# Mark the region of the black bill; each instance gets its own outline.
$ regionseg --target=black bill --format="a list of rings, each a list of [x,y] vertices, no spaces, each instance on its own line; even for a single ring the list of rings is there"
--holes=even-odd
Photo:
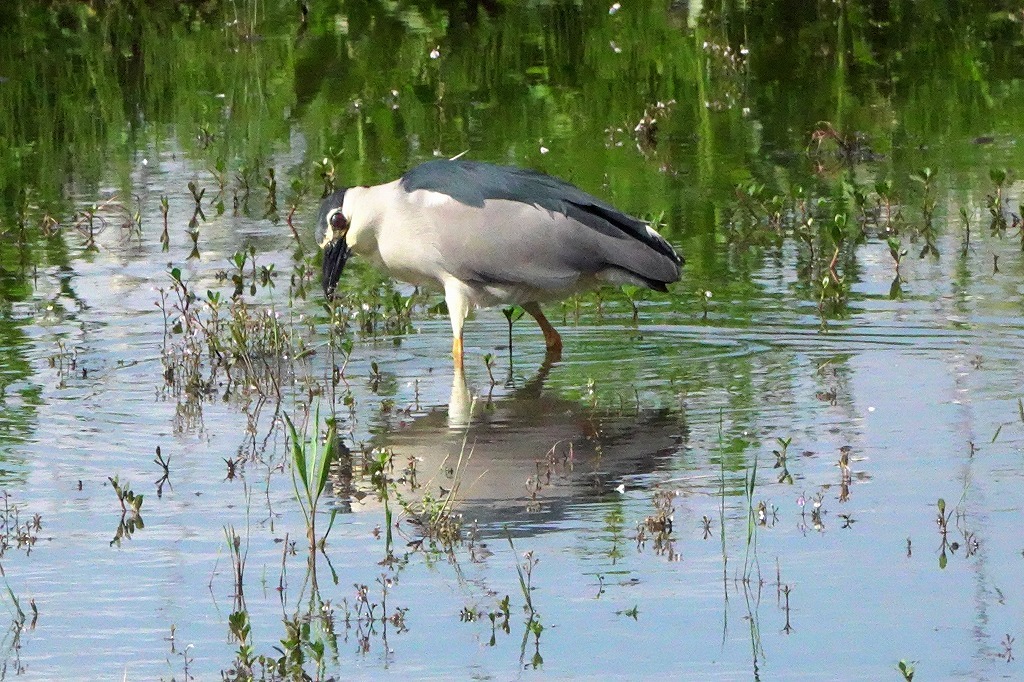
[[[349,249],[344,239],[336,239],[327,245],[323,253],[322,278],[322,284],[325,295],[330,299],[333,295],[337,284],[350,253]]]

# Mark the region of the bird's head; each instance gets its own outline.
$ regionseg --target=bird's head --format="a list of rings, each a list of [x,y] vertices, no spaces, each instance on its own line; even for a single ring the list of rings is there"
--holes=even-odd
[[[345,193],[345,188],[328,195],[322,202],[316,228],[316,240],[323,251],[322,284],[325,295],[330,299],[333,295],[337,284],[350,253],[346,238],[349,228],[349,221],[343,212]]]

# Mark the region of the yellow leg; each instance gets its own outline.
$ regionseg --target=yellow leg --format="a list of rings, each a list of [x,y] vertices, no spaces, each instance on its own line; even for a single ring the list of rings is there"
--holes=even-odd
[[[455,369],[459,371],[463,371],[463,341],[460,335],[454,338],[452,348],[452,353]]]
[[[462,372],[464,363],[463,340],[463,326],[470,307],[470,302],[467,292],[466,286],[456,279],[450,279],[445,282],[445,297],[451,321],[453,336],[452,353],[455,370]]]
[[[560,335],[548,320],[537,303],[532,302],[522,305],[523,309],[535,319],[540,327],[544,335],[547,354],[550,357],[560,357],[562,349],[562,341]]]

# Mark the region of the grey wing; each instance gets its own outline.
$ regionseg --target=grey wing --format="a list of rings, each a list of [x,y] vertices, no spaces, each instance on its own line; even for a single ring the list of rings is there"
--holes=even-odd
[[[678,281],[680,271],[678,262],[638,240],[606,234],[564,213],[507,199],[488,199],[480,206],[471,206],[454,200],[432,208],[430,220],[421,224],[443,262],[445,270],[461,280],[488,285],[522,286],[549,292],[553,295],[574,289],[581,283],[596,277],[613,281],[630,281],[663,291],[666,283]]]
[[[560,179],[531,170],[462,160],[455,161],[435,160],[420,165],[404,175],[400,183],[407,192],[422,189],[442,193],[465,205],[480,208],[495,200],[517,202],[558,213],[575,221],[578,226],[588,228],[604,236],[625,241],[635,240],[672,261],[676,266],[682,264],[682,259],[668,243],[644,222]],[[663,274],[652,278],[663,283],[677,280],[679,276],[677,267],[671,276],[664,267],[657,270]],[[620,248],[624,253],[634,254],[634,247],[619,244]],[[640,262],[634,258],[628,258],[627,262]],[[625,263],[614,263],[619,266],[629,268]]]

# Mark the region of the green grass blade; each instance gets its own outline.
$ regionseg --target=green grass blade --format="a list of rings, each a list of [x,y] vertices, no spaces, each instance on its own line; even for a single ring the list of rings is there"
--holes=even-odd
[[[317,497],[325,490],[331,466],[336,456],[336,427],[332,424],[328,429],[326,446],[325,446],[321,457],[319,457],[316,463],[316,486],[315,490]]]
[[[285,413],[284,418],[286,422],[292,444],[292,449],[293,461],[301,479],[308,491],[307,474],[307,464],[304,449],[304,442],[300,438],[294,425],[290,418]]]
[[[303,500],[303,496],[299,488],[298,478],[301,478],[308,497],[308,485],[306,485],[306,460],[303,445],[292,422],[286,413],[284,417],[288,430],[288,434],[292,444],[293,467],[292,476],[293,485],[298,502],[308,525],[310,518],[311,509],[307,510],[306,505]]]
[[[323,541],[326,541],[326,539],[330,533],[333,527],[334,523],[339,511],[337,507],[332,508],[328,526],[322,538]]]

